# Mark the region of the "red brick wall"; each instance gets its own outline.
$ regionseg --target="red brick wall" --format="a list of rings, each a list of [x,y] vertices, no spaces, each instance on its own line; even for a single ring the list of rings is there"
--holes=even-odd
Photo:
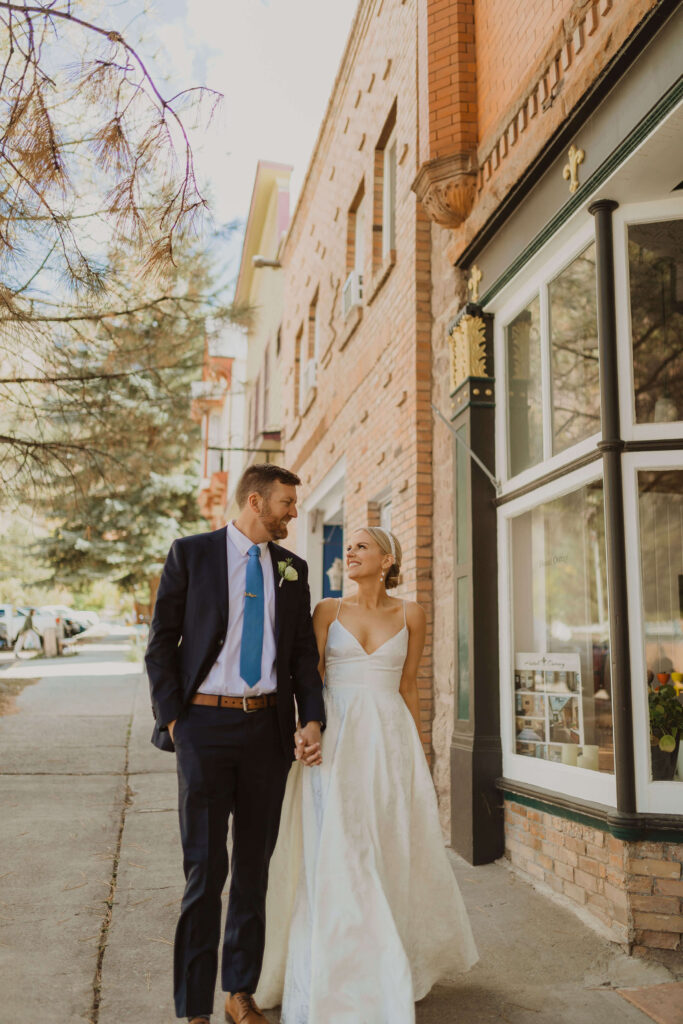
[[[435,159],[456,152],[468,152],[477,148],[477,71],[475,51],[475,0],[428,0],[426,25],[428,57],[429,119],[429,159]]]
[[[506,855],[515,867],[534,880],[547,886],[590,914],[604,925],[615,940],[629,946],[633,952],[642,953],[650,949],[683,950],[683,845],[660,842],[627,842],[601,830],[570,821],[560,816],[529,808],[512,800],[505,799]]]
[[[478,197],[466,221],[453,232],[448,253],[454,263],[618,51],[657,0],[630,0],[627,4],[610,0],[474,0],[470,1],[426,0],[426,39],[420,52],[428,67],[429,103],[421,105],[430,127],[421,131],[423,142],[422,161],[476,150],[475,164],[478,168]],[[473,25],[470,20],[469,6],[473,9]]]
[[[547,52],[553,38],[569,24],[577,11],[586,14],[587,0],[498,0],[474,0],[477,42],[476,46],[479,116],[479,139],[486,140],[503,115],[538,74],[540,65],[549,58]]]

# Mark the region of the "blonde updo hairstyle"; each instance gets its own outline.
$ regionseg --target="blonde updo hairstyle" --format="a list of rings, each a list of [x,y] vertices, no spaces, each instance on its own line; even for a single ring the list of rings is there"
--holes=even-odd
[[[379,527],[367,526],[360,528],[370,535],[380,548],[384,554],[392,555],[394,562],[386,572],[384,582],[387,590],[397,587],[401,581],[400,571],[402,560],[402,550],[399,542],[395,535]]]

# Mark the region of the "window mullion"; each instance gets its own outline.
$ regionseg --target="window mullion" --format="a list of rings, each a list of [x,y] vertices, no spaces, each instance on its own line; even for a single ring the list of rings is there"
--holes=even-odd
[[[548,284],[544,281],[539,290],[541,338],[541,365],[542,399],[543,441],[543,456],[545,462],[553,455],[552,448],[553,427],[552,420],[552,392],[550,320],[548,297]]]

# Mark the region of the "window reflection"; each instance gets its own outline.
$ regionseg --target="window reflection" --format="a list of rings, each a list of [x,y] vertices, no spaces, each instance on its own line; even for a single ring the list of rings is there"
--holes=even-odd
[[[643,605],[647,681],[650,692],[651,738],[658,742],[651,745],[651,765],[653,778],[657,780],[672,779],[676,770],[680,740],[680,721],[677,729],[675,717],[683,718],[683,713],[677,713],[671,702],[674,697],[683,695],[683,469],[638,473]],[[659,738],[672,734],[671,729],[674,733],[675,748],[671,751],[660,750]],[[662,711],[652,711],[657,704]]]
[[[593,243],[549,284],[550,335],[551,339],[553,453],[558,453],[600,430],[600,404],[596,292],[595,243]]]
[[[542,461],[543,452],[540,305],[538,295],[506,328],[507,373],[509,396],[508,410],[509,420],[509,470],[511,476]]]
[[[628,226],[628,248],[632,346],[633,354],[636,421],[640,423],[683,420],[683,264],[683,219]]]
[[[614,771],[609,639],[604,534],[603,488],[599,481],[539,506],[512,521],[515,718],[515,750],[519,754],[610,773]]]

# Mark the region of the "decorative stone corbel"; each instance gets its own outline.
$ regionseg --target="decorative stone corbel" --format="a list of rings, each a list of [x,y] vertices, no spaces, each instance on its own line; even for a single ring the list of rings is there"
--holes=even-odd
[[[461,153],[429,161],[422,165],[411,187],[423,205],[430,219],[445,227],[454,228],[458,226],[467,218],[475,200],[477,183],[476,155]]]

